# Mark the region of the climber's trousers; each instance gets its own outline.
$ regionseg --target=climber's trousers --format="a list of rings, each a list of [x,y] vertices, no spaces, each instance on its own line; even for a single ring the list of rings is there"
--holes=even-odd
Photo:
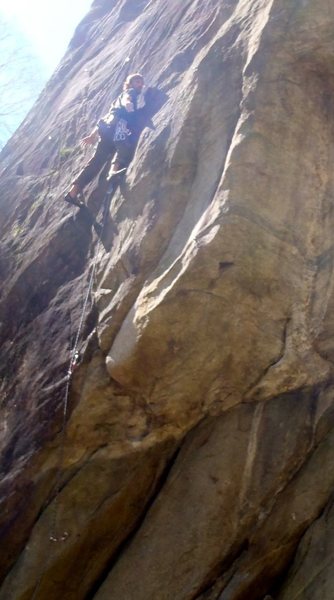
[[[127,167],[133,157],[135,147],[131,142],[127,140],[124,142],[116,142],[111,144],[101,139],[96,148],[94,155],[84,168],[79,175],[72,183],[75,184],[82,190],[96,177],[108,160],[114,157],[113,162],[118,164],[118,168]]]

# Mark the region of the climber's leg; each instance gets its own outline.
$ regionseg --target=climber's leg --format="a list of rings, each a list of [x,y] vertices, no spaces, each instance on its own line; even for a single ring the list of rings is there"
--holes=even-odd
[[[114,150],[110,144],[100,141],[93,156],[78,176],[73,182],[71,187],[67,195],[67,197],[74,199],[81,193],[85,186],[93,180],[110,157]]]
[[[107,179],[110,180],[111,178],[121,174],[125,172],[132,159],[134,154],[135,148],[134,144],[131,143],[127,138],[125,141],[115,142],[116,152],[109,171]]]

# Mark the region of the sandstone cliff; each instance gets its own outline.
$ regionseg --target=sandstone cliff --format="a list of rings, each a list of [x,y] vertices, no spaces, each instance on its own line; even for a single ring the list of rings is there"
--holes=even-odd
[[[0,263],[1,425],[2,475],[0,487],[1,600],[264,600],[332,600],[334,579],[333,559],[334,405],[333,398],[334,322],[333,230],[334,88],[334,5],[322,0],[136,0],[95,0],[88,15],[77,28],[67,53],[30,114],[0,155]],[[147,122],[126,179],[113,198],[102,245],[84,215],[62,202],[62,193],[87,157],[77,143],[112,101],[128,71],[141,71],[154,90],[151,121]],[[66,403],[67,369],[93,268],[94,282],[80,336],[81,361],[72,378]],[[106,192],[103,176],[89,187],[86,200],[96,215]]]

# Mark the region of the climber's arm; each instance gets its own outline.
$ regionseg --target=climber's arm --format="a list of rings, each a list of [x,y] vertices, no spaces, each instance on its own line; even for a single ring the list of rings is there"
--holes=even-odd
[[[125,91],[121,94],[120,99],[120,103],[123,108],[128,112],[134,112],[135,108],[134,107],[134,100],[131,95],[131,91]]]
[[[96,126],[88,136],[84,137],[81,141],[82,144],[85,145],[95,144],[98,140],[99,138],[98,127]]]

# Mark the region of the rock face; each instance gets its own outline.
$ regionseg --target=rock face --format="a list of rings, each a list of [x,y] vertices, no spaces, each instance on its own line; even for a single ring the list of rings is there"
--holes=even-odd
[[[334,6],[324,0],[168,0],[95,0],[89,13],[77,29],[65,57],[30,114],[0,155],[1,227],[0,369],[2,477],[0,486],[1,600],[85,600],[290,600],[294,598],[332,600],[333,579],[334,387],[333,166],[334,106]],[[142,71],[151,90],[150,113],[126,178],[114,195],[101,242],[85,216],[62,203],[63,192],[88,156],[76,144],[105,111],[130,71]],[[100,210],[106,187],[104,176],[89,186],[85,200],[95,215]],[[79,331],[80,363],[70,380],[66,377],[72,348]]]

